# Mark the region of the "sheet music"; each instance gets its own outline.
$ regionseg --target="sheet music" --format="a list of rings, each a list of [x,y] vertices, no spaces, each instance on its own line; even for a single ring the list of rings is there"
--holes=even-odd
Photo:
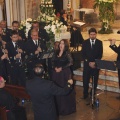
[[[53,51],[49,56],[49,58],[53,58],[52,57],[54,53]]]
[[[42,59],[47,59],[49,55],[49,53],[47,53],[43,55]]]

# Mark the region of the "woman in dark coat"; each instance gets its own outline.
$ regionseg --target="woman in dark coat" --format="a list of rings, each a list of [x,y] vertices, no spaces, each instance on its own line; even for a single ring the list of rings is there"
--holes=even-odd
[[[64,39],[60,41],[59,48],[55,53],[52,59],[53,69],[52,79],[55,83],[61,87],[65,87],[66,83],[67,85],[67,80],[71,78],[72,73],[70,67],[73,63],[73,61],[71,55],[69,51],[69,44],[67,40]],[[59,116],[60,115],[65,115],[70,114],[76,111],[75,93],[74,89],[69,95],[63,96],[57,96],[55,97],[56,101],[57,108]]]

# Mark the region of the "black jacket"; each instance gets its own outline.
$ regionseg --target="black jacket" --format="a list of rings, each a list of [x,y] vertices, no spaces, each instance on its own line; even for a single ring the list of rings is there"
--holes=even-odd
[[[13,41],[10,42],[6,44],[6,48],[8,51],[8,56],[10,60],[11,64],[15,64],[17,62],[15,58],[16,54],[18,54],[18,53],[15,48],[12,42]],[[23,51],[24,52],[20,55],[22,55],[22,59],[24,59],[25,53],[25,49],[24,42],[22,41],[18,41],[17,44],[18,48],[22,49]]]
[[[50,40],[49,36],[45,29],[40,28],[38,32],[39,39],[43,39],[41,40],[45,42],[43,43],[45,43]],[[33,29],[30,29],[28,33],[28,40],[32,39],[31,38],[31,30]]]
[[[116,52],[118,56],[117,57],[117,61],[120,61],[120,44],[118,47],[115,45],[110,46],[112,45],[108,46],[115,52]]]
[[[101,59],[102,57],[103,52],[103,48],[102,41],[101,41],[97,39],[96,39],[94,47],[94,50],[91,49],[91,46],[90,39],[88,39],[84,41],[82,45],[82,55],[84,62],[84,63],[88,65],[90,61],[91,62],[95,62],[95,59]]]
[[[32,39],[31,39],[27,41],[25,45],[25,50],[27,55],[29,56],[33,55],[31,56],[34,56],[35,60],[37,55],[35,55],[35,51],[37,50],[38,46],[41,48],[42,52],[45,52],[47,49],[46,45],[42,40],[38,40],[38,45],[37,47]],[[39,58],[41,54],[42,53],[39,53]]]
[[[71,33],[70,46],[72,47],[76,47],[83,43],[84,40],[82,36],[81,31],[77,29],[78,30],[72,30]]]
[[[34,79],[27,81],[26,88],[31,97],[31,98],[33,105],[34,114],[35,120],[56,120],[56,110],[54,100],[54,95],[64,95],[69,93],[71,89],[71,88],[70,86],[69,88],[67,84],[65,88],[61,88],[56,85],[51,81],[47,80],[37,77],[34,78]]]

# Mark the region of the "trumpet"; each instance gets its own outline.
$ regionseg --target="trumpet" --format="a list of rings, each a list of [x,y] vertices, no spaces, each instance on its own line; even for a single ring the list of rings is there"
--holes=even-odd
[[[4,55],[9,53],[6,52],[6,51],[5,47],[1,46],[1,49]],[[7,59],[9,63],[10,65],[11,63],[11,62],[9,58],[9,56]]]
[[[41,44],[39,40],[38,41],[38,48],[36,49],[40,48],[41,49],[39,53],[43,51],[42,50],[40,46]],[[41,56],[39,55],[38,53],[37,57]]]
[[[22,57],[18,58],[17,57],[16,62],[21,64],[19,65],[22,65],[22,58],[20,58]],[[18,44],[15,45],[17,46],[16,49],[17,54],[20,54],[21,57],[21,52],[19,52],[20,46],[19,48]]]

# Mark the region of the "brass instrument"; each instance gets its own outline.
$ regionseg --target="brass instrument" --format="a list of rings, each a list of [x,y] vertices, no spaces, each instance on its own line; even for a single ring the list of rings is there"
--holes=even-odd
[[[41,45],[40,40],[38,40],[38,47],[41,48],[40,45]],[[39,52],[39,54],[37,55],[37,58],[39,58],[40,59],[40,52],[42,52],[42,51]],[[41,49],[41,50],[43,50]]]
[[[20,65],[21,67],[22,63],[22,58],[20,57],[21,58],[16,58],[16,62],[21,64]],[[19,44],[16,44],[17,48],[16,50],[17,54],[21,54],[20,55],[22,54],[17,50],[21,48],[17,45]]]
[[[1,49],[3,53],[3,54],[7,54],[5,50],[5,46],[4,48],[2,44]],[[8,59],[9,64],[11,64],[11,62],[8,56],[7,61]]]

